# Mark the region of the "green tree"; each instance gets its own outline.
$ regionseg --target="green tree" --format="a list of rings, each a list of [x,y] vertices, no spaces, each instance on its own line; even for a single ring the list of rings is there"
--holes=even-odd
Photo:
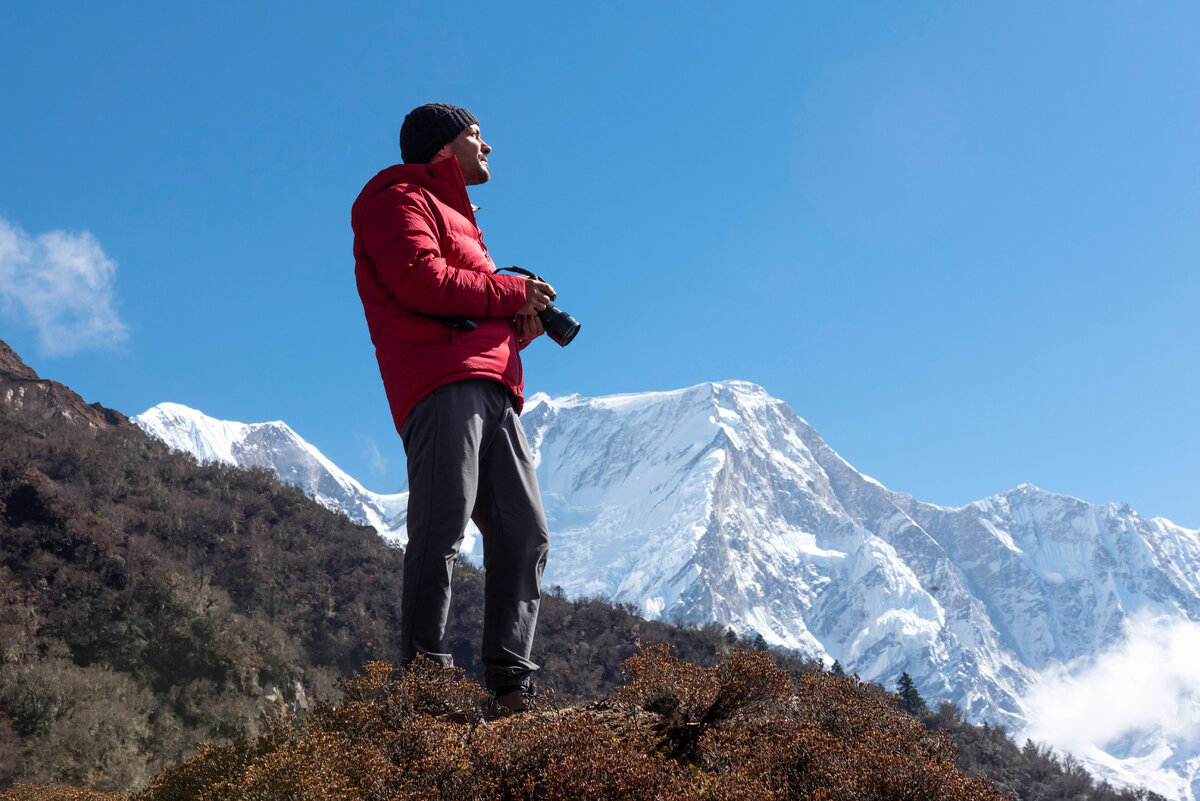
[[[913,681],[907,672],[902,672],[897,684],[897,689],[900,709],[911,715],[916,715],[926,709],[926,704],[917,689]]]

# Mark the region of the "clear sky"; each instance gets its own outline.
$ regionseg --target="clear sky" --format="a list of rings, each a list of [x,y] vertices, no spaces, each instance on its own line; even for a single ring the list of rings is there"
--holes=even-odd
[[[348,207],[367,178],[398,159],[397,134],[406,111],[426,101],[471,108],[492,148],[492,182],[471,192],[492,257],[545,274],[584,329],[567,350],[544,339],[526,351],[527,391],[589,395],[670,389],[731,377],[753,381],[787,402],[853,465],[892,488],[938,504],[959,505],[1029,482],[1093,502],[1127,502],[1141,513],[1200,528],[1200,276],[1200,8],[1193,2],[819,3],[815,2],[403,3],[107,3],[6,0],[0,7],[0,334],[39,372],[130,416],[164,400],[244,423],[281,419],[374,491],[395,490],[404,470],[354,285]]]

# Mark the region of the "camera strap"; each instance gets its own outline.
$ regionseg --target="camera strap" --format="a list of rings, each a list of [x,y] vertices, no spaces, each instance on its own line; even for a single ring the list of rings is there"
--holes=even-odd
[[[496,272],[513,272],[535,280],[545,282],[545,280],[529,270],[515,266],[505,268],[499,268]]]

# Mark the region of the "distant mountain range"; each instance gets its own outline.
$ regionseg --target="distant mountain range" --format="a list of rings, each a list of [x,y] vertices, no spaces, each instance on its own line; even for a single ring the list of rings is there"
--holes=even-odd
[[[1095,505],[1026,485],[954,510],[890,491],[843,460],[808,423],[756,385],[731,380],[674,391],[601,397],[530,398],[522,418],[533,449],[553,538],[546,586],[560,585],[569,596],[599,595],[638,606],[647,616],[682,622],[717,622],[812,655],[890,687],[907,671],[927,700],[952,700],[971,718],[1021,730],[1028,713],[1022,702],[1041,671],[1099,653],[1122,640],[1125,623],[1134,616],[1200,621],[1200,534],[1159,519],[1144,519],[1124,504]],[[406,494],[380,495],[365,490],[282,423],[245,424],[216,421],[184,406],[162,404],[133,419],[147,431],[197,458],[268,469],[389,538],[403,543]],[[1159,732],[1146,732],[1142,741],[1174,750],[1159,763],[1140,762],[1140,782],[1169,775],[1177,798],[1196,799],[1200,757],[1193,742],[1167,742]],[[1120,758],[1131,753],[1126,742],[1118,754],[1091,755],[1090,766],[1101,774],[1127,779]],[[468,538],[467,557],[479,563],[478,545]]]

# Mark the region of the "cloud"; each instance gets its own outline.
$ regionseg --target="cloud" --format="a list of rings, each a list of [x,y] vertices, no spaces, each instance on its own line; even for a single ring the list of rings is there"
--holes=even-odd
[[[373,439],[361,434],[355,434],[360,444],[362,453],[374,473],[379,474],[385,473],[389,464],[387,459]]]
[[[38,347],[46,356],[63,356],[89,349],[114,347],[127,339],[127,332],[115,309],[114,285],[117,264],[106,256],[98,240],[90,232],[74,233],[58,230],[32,237],[20,228],[0,217],[0,314],[36,330]]]
[[[1119,775],[1123,767],[1139,774],[1140,781],[1162,780],[1180,767],[1173,761],[1170,743],[1192,749],[1200,740],[1200,672],[1196,668],[1200,647],[1200,622],[1139,616],[1126,620],[1124,641],[1090,659],[1067,666],[1057,666],[1044,672],[1025,700],[1029,724],[1022,736],[1083,757],[1106,755],[1101,761]]]

